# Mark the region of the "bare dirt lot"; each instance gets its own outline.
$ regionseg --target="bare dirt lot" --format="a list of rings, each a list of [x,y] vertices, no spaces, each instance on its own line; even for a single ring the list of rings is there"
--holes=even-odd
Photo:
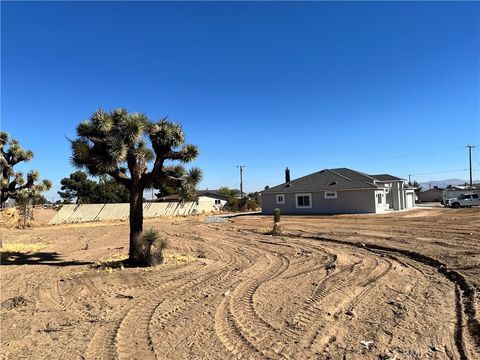
[[[1,355],[6,359],[223,359],[236,358],[259,359],[267,358],[326,359],[480,359],[479,293],[480,283],[480,209],[423,209],[393,214],[310,217],[282,217],[283,236],[267,235],[272,225],[272,217],[252,216],[234,218],[228,223],[207,223],[201,218],[146,220],[145,227],[155,226],[163,231],[170,240],[166,264],[152,269],[118,267],[127,251],[128,225],[124,223],[43,226],[22,230],[12,228],[1,230],[6,249],[2,254],[1,279]]]

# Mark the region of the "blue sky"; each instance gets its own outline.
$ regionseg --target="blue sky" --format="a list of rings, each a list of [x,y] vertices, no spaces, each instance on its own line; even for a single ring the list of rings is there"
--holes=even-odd
[[[76,125],[100,107],[107,109],[124,107],[131,111],[146,112],[153,120],[166,116],[182,123],[189,142],[197,144],[202,152],[194,165],[204,169],[202,188],[238,187],[238,165],[245,165],[244,178],[246,192],[283,182],[283,170],[288,165],[294,178],[325,168],[348,167],[369,173],[390,173],[423,181],[448,178],[468,178],[467,143],[475,144],[474,158],[475,178],[479,178],[480,105],[480,4],[476,2],[308,2],[303,3],[245,2],[102,2],[2,2],[1,47],[1,128],[20,140],[23,146],[35,152],[35,158],[22,169],[36,168],[58,186],[48,196],[56,194],[60,180],[74,170],[69,164],[70,148],[65,136],[74,137]]]

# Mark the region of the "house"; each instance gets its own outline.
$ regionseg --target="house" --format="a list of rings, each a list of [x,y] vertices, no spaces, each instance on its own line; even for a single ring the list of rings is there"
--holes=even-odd
[[[405,180],[388,174],[370,175],[346,168],[327,169],[290,181],[290,173],[287,167],[285,174],[285,183],[262,191],[262,214],[272,214],[275,208],[279,208],[283,214],[327,214],[350,213],[381,213],[387,210],[401,210],[415,207],[415,199],[414,188],[406,185]]]
[[[443,189],[439,188],[436,185],[434,188],[418,193],[418,201],[421,202],[442,202],[443,196]]]
[[[1,207],[2,209],[13,208],[17,206],[17,203],[15,199],[11,198],[8,198],[2,205],[1,203]]]
[[[198,198],[196,203],[203,206],[200,207],[203,209],[210,209],[210,211],[218,211],[222,210],[227,203],[228,197],[217,192],[217,190],[210,190],[198,190],[197,193]],[[158,198],[155,202],[180,202],[180,196],[177,194],[173,194]]]

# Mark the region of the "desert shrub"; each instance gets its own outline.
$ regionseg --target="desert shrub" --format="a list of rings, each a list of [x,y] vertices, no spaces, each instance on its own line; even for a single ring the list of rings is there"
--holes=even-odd
[[[239,199],[234,197],[230,198],[229,198],[227,202],[226,208],[231,211],[239,211],[240,207],[239,203]]]
[[[241,211],[245,211],[247,210],[247,206],[248,200],[247,198],[241,198],[239,201],[239,210]]]
[[[260,207],[260,203],[259,202],[256,198],[251,198],[247,197],[239,198],[231,196],[228,200],[226,205],[225,208],[230,211],[240,211],[255,210]]]
[[[254,200],[248,200],[246,206],[248,211],[249,210],[256,210],[258,207],[258,203]]]
[[[164,259],[164,256],[163,252],[168,245],[168,240],[162,236],[160,234],[158,230],[154,228],[151,228],[143,232],[142,239],[143,247],[146,254],[146,266],[154,266],[163,263]]]

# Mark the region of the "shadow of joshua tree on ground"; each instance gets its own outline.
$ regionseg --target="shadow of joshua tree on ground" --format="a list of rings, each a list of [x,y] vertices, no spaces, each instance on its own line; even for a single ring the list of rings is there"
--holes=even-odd
[[[64,266],[87,265],[93,264],[92,262],[80,261],[73,260],[67,261],[62,260],[61,255],[55,252],[40,252],[30,253],[12,252],[6,251],[1,253],[0,264],[1,266],[12,265],[41,265]]]

